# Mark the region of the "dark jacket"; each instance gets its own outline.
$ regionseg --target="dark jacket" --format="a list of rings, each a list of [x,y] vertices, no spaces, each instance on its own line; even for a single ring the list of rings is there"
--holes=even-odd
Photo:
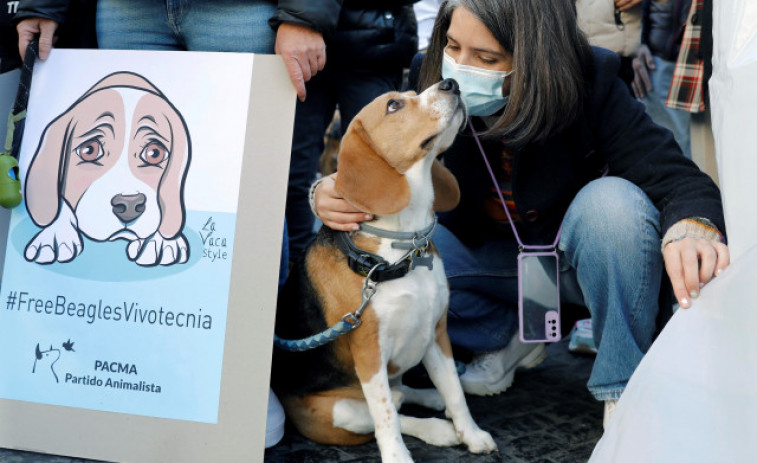
[[[21,61],[18,50],[18,37],[16,33],[15,25],[13,21],[16,11],[10,6],[7,8],[0,8],[0,74],[16,68],[20,67]]]
[[[692,0],[669,0],[665,1],[649,0],[644,0],[642,7],[642,27],[641,42],[647,45],[652,53],[668,61],[676,61],[679,52]]]
[[[657,125],[646,115],[644,106],[633,98],[617,75],[619,60],[616,54],[595,47],[593,68],[586,70],[588,90],[582,113],[567,129],[540,144],[531,144],[515,154],[512,181],[514,199],[519,215],[524,221],[517,226],[522,239],[526,244],[545,244],[553,241],[568,207],[580,189],[589,182],[600,177],[605,169],[609,169],[608,175],[627,179],[641,188],[660,211],[661,233],[681,219],[693,217],[709,218],[724,234],[725,229],[720,192],[712,180],[682,154],[670,131]],[[463,132],[443,155],[445,164],[457,178],[461,188],[461,201],[455,210],[440,215],[440,221],[464,241],[473,244],[493,225],[484,212],[484,201],[492,190],[492,182],[470,132]],[[482,140],[493,169],[500,165],[501,142],[494,140]]]
[[[327,64],[368,71],[398,66],[407,67],[417,50],[417,25],[412,5],[416,0],[317,0],[279,0],[278,11],[269,22],[274,29],[283,22],[290,22],[307,26],[321,33],[324,37],[327,48]]]

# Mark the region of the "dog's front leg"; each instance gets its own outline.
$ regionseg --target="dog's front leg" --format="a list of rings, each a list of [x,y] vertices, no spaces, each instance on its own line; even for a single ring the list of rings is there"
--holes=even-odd
[[[40,264],[49,264],[55,262],[69,262],[82,252],[83,246],[81,235],[78,229],[78,221],[72,209],[65,200],[61,200],[60,209],[56,218],[36,235],[27,245],[24,253],[26,260],[36,262]]]
[[[375,429],[375,435],[381,454],[383,463],[395,462],[409,463],[413,461],[402,439],[400,421],[397,409],[394,405],[385,362],[377,345],[369,346],[364,337],[360,343],[351,343],[352,351],[355,361],[355,367],[368,407]]]
[[[451,345],[446,330],[446,318],[438,323],[436,331],[436,340],[429,348],[423,359],[423,363],[432,381],[440,393],[446,405],[446,414],[451,418],[460,438],[472,453],[488,453],[497,450],[497,446],[490,434],[480,429],[471,416],[457,373],[452,355]]]

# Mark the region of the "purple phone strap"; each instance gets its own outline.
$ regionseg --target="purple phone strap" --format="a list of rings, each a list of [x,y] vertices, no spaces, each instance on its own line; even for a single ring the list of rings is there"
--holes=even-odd
[[[500,190],[496,177],[486,156],[481,143],[470,118],[468,118],[468,124],[470,128],[491,178],[498,196],[511,226],[512,230],[521,250],[555,250],[560,238],[562,230],[562,222],[561,224],[554,241],[551,245],[526,245],[521,241],[513,220]]]

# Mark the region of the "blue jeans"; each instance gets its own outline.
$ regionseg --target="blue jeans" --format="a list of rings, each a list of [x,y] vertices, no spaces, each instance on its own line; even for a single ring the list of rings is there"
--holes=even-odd
[[[288,189],[287,194],[286,217],[289,226],[291,259],[296,260],[314,237],[314,227],[315,219],[310,209],[308,196],[311,183],[315,180],[319,158],[324,148],[324,134],[333,117],[337,104],[339,108],[343,132],[347,128],[350,122],[361,109],[379,95],[400,88],[402,77],[402,71],[400,67],[373,72],[366,72],[327,65],[323,71],[318,72],[306,85],[307,97],[304,102],[297,101],[291,153]]]
[[[99,0],[97,7],[97,32],[99,47],[107,49],[129,49],[176,50],[229,52],[274,53],[275,33],[266,21],[276,12],[276,2],[272,0],[205,0]]]
[[[691,159],[690,138],[690,122],[691,116],[689,112],[668,107],[665,104],[672,81],[675,62],[665,60],[654,55],[655,69],[649,71],[652,88],[645,97],[639,100],[646,106],[646,112],[654,122],[670,130],[686,157]]]
[[[591,313],[598,352],[588,384],[589,391],[599,400],[618,398],[644,354],[649,349],[655,333],[663,266],[660,244],[659,212],[640,189],[626,180],[610,177],[593,181],[581,190],[571,204],[564,219],[562,235],[559,244],[561,271],[561,301],[586,306]],[[451,291],[448,321],[448,330],[452,343],[475,352],[486,352],[504,348],[518,329],[517,243],[513,237],[489,236],[483,245],[474,248],[466,246],[444,227],[439,227],[433,239],[442,256]]]

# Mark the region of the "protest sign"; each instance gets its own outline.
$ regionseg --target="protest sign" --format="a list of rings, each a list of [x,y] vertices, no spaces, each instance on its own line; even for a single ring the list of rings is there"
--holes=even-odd
[[[272,337],[295,94],[280,57],[248,54],[183,52],[54,50],[47,61],[36,64],[20,161],[24,203],[12,211],[0,297],[0,446],[112,461],[156,462],[253,461],[262,458]]]

